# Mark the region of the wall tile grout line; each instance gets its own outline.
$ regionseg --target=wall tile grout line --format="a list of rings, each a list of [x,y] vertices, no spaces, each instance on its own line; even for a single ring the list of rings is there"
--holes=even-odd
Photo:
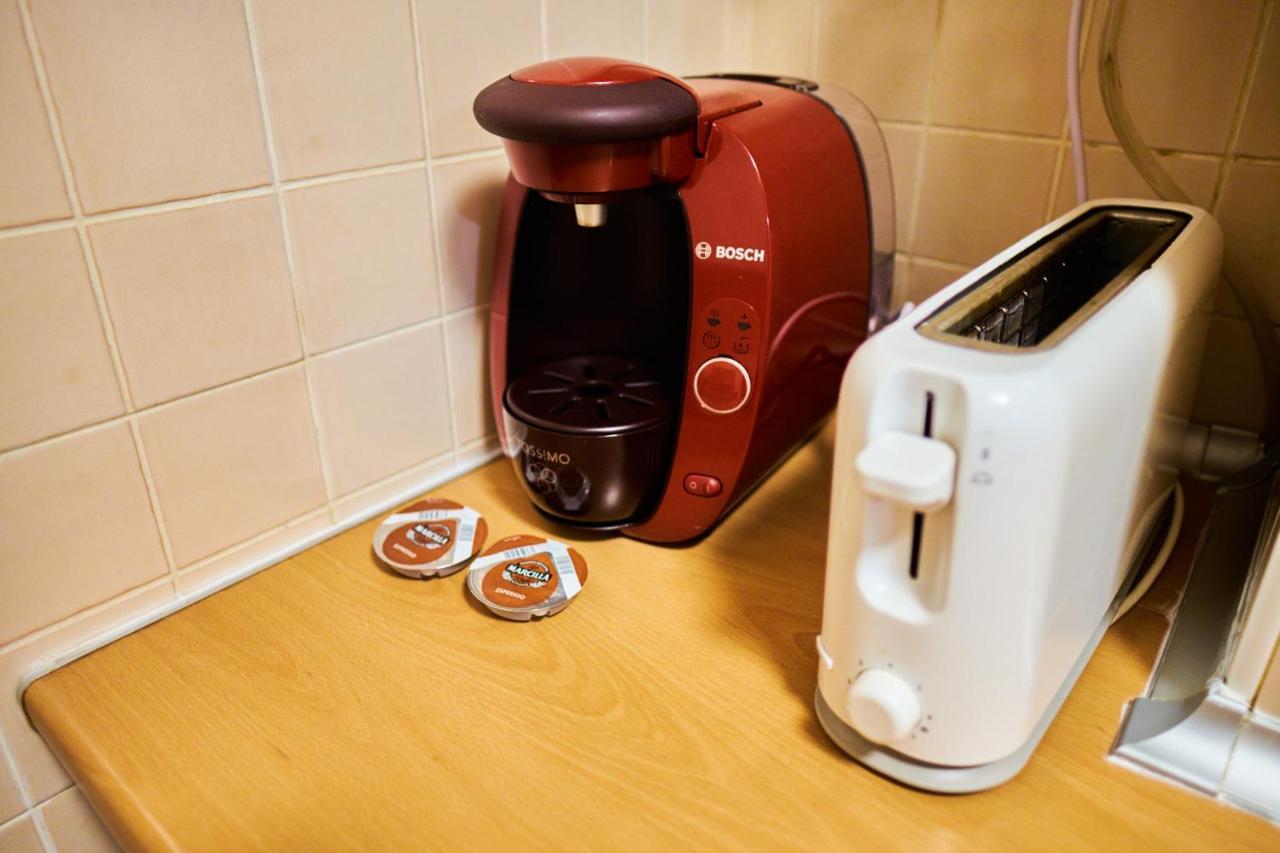
[[[912,260],[936,266],[945,266],[961,268],[966,271],[974,269],[977,265],[923,255],[915,254],[907,256]]]
[[[641,5],[641,33],[642,63],[651,64],[650,52],[651,52],[650,44],[649,25],[651,13],[650,4],[650,0],[642,0]]]
[[[137,410],[133,397],[93,246],[89,237],[83,205],[47,74],[42,50],[37,38],[28,0],[18,0],[24,31],[50,129],[50,133],[72,211],[72,218],[98,313],[102,332],[108,349],[125,413],[119,420],[127,423],[136,461],[143,484],[156,533],[161,545],[169,583],[176,596],[176,566],[170,539],[161,510],[158,496],[137,420]]]
[[[1213,162],[1218,163],[1224,159],[1223,155],[1203,152],[1183,151],[1172,149],[1153,149],[1159,155],[1165,157],[1196,162]],[[1104,150],[1111,150],[1123,152],[1123,148],[1117,143],[1094,143],[1086,142],[1086,151],[1091,149]]]
[[[253,16],[251,0],[241,0],[243,9],[268,157],[273,194],[275,198],[295,319],[295,328],[302,354],[302,370],[307,392],[309,414],[316,446],[317,461],[320,471],[330,523],[334,521],[332,505],[334,496],[333,478],[326,457],[326,447],[318,410],[309,356],[309,344],[306,335],[292,242],[286,208],[284,202],[277,148],[263,69],[263,61]]]
[[[885,119],[877,118],[878,125],[883,129],[916,130],[922,130],[923,126],[922,122],[894,119]]]
[[[1068,102],[1065,104],[1058,137],[1058,147],[1051,172],[1041,219],[1044,224],[1050,221],[1057,204],[1059,189],[1066,162],[1070,159],[1070,141],[1069,137],[1070,119],[1070,107]],[[1087,48],[1088,16],[1093,6],[1094,0],[1086,4],[1082,29],[1086,36],[1081,41],[1076,59],[1078,69],[1082,62],[1083,54]]]
[[[925,169],[929,151],[929,138],[933,130],[931,111],[944,12],[945,0],[939,0],[937,11],[934,18],[922,121],[922,133],[912,192],[911,206],[907,220],[908,234],[904,236],[908,243],[907,254],[913,260],[917,238],[917,226],[923,193]],[[912,279],[912,264],[910,259],[906,265],[907,273],[899,291],[902,295],[898,302],[905,304]]]
[[[134,406],[115,331],[109,312],[96,261],[84,222],[83,208],[79,196],[78,189],[46,70],[42,51],[37,39],[28,0],[19,0],[18,4],[25,37],[36,77],[65,189],[72,212],[71,222],[76,230],[103,332],[110,354],[120,393],[126,412],[133,411]]]
[[[75,227],[75,220],[70,218],[57,219],[11,226],[0,228],[0,240],[32,235],[71,228]]]
[[[725,68],[729,54],[730,36],[731,0],[721,0],[721,18],[719,51],[721,58],[721,70],[732,70]],[[544,6],[548,0],[541,0]]]
[[[823,12],[826,0],[817,0],[813,4],[810,11],[809,34],[810,43],[809,48],[810,57],[807,70],[811,80],[817,81],[819,77]]]
[[[1061,135],[1052,136],[1043,134],[1029,133],[943,124],[930,121],[928,126],[931,131],[959,136],[991,140],[1029,142],[1044,145],[1057,145],[1061,143]],[[926,116],[932,110],[926,107]],[[932,91],[932,81],[929,89]]]
[[[441,338],[444,362],[444,379],[448,404],[451,448],[454,464],[458,461],[459,431],[456,412],[457,400],[452,374],[452,362],[446,324],[442,321],[449,316],[445,283],[437,187],[434,172],[437,161],[431,159],[431,147],[426,68],[417,0],[406,0],[409,4],[417,88],[419,115],[424,148],[429,164],[426,172],[429,210],[431,218],[430,235],[433,242],[433,255],[439,316],[441,320]]]
[[[28,809],[25,808],[4,821],[0,821],[0,832],[7,830],[25,819],[30,818],[33,814],[35,807]],[[46,844],[45,850],[51,850]]]
[[[51,634],[109,610],[130,598],[168,585],[171,581],[166,577],[151,580],[121,592],[103,601],[84,608],[51,624],[42,627],[9,642],[0,645],[0,658],[22,647],[45,638]]]
[[[1048,144],[1058,144],[1062,136],[1054,137],[1039,134],[1021,133],[955,125],[949,125],[933,123],[930,128],[941,132],[987,139],[1017,141],[1032,141]],[[1223,155],[1210,152],[1152,147],[1153,151],[1161,156],[1196,161],[1220,161]],[[877,119],[878,123],[882,128],[900,130],[924,130],[924,125],[920,122],[895,119]],[[1085,139],[1086,151],[1094,150],[1105,151],[1123,151],[1122,147],[1116,142]],[[1280,165],[1280,158],[1237,154],[1232,159],[1238,162],[1252,162],[1267,165]]]
[[[1045,201],[1042,211],[1041,223],[1047,223],[1054,219],[1053,213],[1057,205],[1062,179],[1064,175],[1066,163],[1070,158],[1070,141],[1065,138],[1068,133],[1067,120],[1064,116],[1063,122],[1064,126],[1063,132],[1064,138],[1057,147],[1053,166],[1050,172],[1050,179],[1045,195]]]
[[[271,184],[256,187],[146,204],[81,216],[82,221],[87,225],[131,219],[162,213],[180,211],[235,201],[271,196],[275,192]],[[281,187],[285,191],[328,185],[370,177],[408,172],[429,168],[430,162],[424,158],[417,159],[281,181]],[[0,239],[73,227],[76,221],[73,217],[0,228]]]
[[[29,816],[29,810],[25,809],[12,816],[0,822],[0,833],[15,825],[25,818]]]
[[[284,191],[320,186],[371,177],[409,172],[430,167],[429,160],[425,156],[420,158],[315,175],[307,177],[281,180],[281,186]]]
[[[1234,154],[1231,159],[1234,163],[1239,164],[1255,165],[1270,168],[1280,167],[1280,159],[1243,154]]]
[[[548,14],[548,0],[539,0],[539,47],[541,60],[545,61],[549,59],[549,37]]]
[[[450,449],[412,464],[403,469],[394,472],[380,479],[356,488],[340,496],[338,500],[345,501],[356,500],[371,495],[386,486],[387,482],[402,476],[411,471],[435,467],[445,463],[456,463],[454,449]]]
[[[299,358],[239,377],[177,397],[145,406],[134,411],[93,423],[75,427],[23,444],[13,446],[0,451],[0,460],[12,454],[33,450],[47,444],[112,426],[156,410],[170,407],[303,364],[303,359]],[[321,359],[365,345],[369,345],[390,337],[409,333],[440,324],[447,320],[480,308],[488,308],[488,302],[477,305],[469,305],[446,314],[442,314],[363,337],[328,349],[312,356],[311,360]]]
[[[275,536],[314,518],[323,517],[328,521],[329,509],[327,505],[313,508],[272,527],[199,558],[179,569],[177,573],[178,579],[182,579],[217,562],[234,556],[245,549],[261,543]]]
[[[161,545],[174,593],[177,594],[177,573],[178,569],[158,493],[150,467],[150,464],[141,432],[138,415],[135,413],[126,418],[133,441],[138,463]]]
[[[496,432],[489,432],[479,438],[471,440],[462,445],[461,450],[468,451],[484,447],[492,443],[496,451],[498,448],[498,440]]]
[[[42,807],[45,803],[41,803],[31,809],[29,813],[34,827],[41,842],[49,853],[58,853],[58,847],[52,836],[44,816]]]
[[[269,186],[263,186],[183,199],[177,199],[98,213],[84,215],[78,220],[89,226],[101,223],[132,219],[161,213],[187,210],[217,204],[267,196],[273,192]],[[72,227],[78,222],[70,218],[23,226],[0,229],[0,239]]]
[[[499,146],[463,151],[431,158],[430,163],[433,166],[449,165],[496,157],[504,154],[503,149]],[[425,88],[425,72],[424,74],[424,90]],[[425,106],[423,110],[425,117]]]
[[[18,789],[19,797],[23,807],[21,811],[4,823],[0,824],[0,828],[17,821],[30,814],[40,804],[36,802],[31,788],[4,731],[0,728],[0,773],[8,772]],[[56,849],[45,843],[46,850],[56,853]]]
[[[352,350],[381,341],[387,338],[403,335],[436,325],[443,325],[447,320],[455,318],[474,310],[488,307],[489,303],[485,302],[472,305],[468,305],[446,313],[442,312],[434,316],[339,345],[315,354],[310,358],[313,360]]]

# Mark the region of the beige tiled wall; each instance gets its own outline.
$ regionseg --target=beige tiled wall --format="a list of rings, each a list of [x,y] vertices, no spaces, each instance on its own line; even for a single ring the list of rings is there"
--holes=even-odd
[[[604,54],[646,59],[683,74],[745,64],[747,0],[325,0],[303,6],[283,0],[104,0],[0,0],[0,530],[0,849],[92,850],[109,846],[82,797],[25,721],[13,694],[25,670],[121,623],[184,601],[297,543],[358,519],[405,494],[482,462],[494,452],[485,370],[487,307],[494,227],[506,165],[497,142],[473,123],[470,106],[476,91],[510,70],[554,54]]]
[[[1063,62],[1070,0],[755,0],[749,62],[756,71],[802,75],[841,86],[860,96],[882,121],[891,158],[898,206],[898,278],[902,297],[917,302],[1031,230],[1074,206],[1073,174],[1067,153]],[[1226,232],[1228,251],[1260,288],[1274,321],[1280,321],[1280,6],[1273,0],[1130,0],[1119,50],[1125,95],[1137,125],[1169,171],[1195,202],[1217,214]],[[1262,387],[1254,349],[1234,298],[1220,296],[1195,413],[1199,419],[1252,428],[1260,425]],[[1096,56],[1105,3],[1093,0],[1086,4],[1087,35],[1083,53],[1082,96],[1090,195],[1152,197],[1115,142],[1097,91]]]
[[[916,301],[1071,204],[1060,66],[1068,0],[326,0],[301,7],[283,0],[104,0],[0,0],[0,521],[0,770],[0,849],[98,849],[106,844],[85,803],[25,720],[11,690],[27,667],[125,621],[181,601],[292,544],[354,520],[402,494],[483,461],[493,452],[483,358],[493,226],[505,163],[495,142],[470,119],[473,94],[505,72],[543,57],[573,53],[639,57],[678,73],[749,69],[816,77],[860,94],[884,122],[897,188],[900,293]],[[1124,50],[1127,92],[1139,124],[1192,196],[1222,217],[1230,245],[1280,308],[1280,11],[1275,0],[1133,0]],[[1234,300],[1222,298],[1200,402],[1202,418],[1248,425],[1258,419],[1258,376]],[[1088,94],[1089,175],[1095,194],[1145,194]],[[1084,68],[1089,91],[1099,20],[1094,0]]]

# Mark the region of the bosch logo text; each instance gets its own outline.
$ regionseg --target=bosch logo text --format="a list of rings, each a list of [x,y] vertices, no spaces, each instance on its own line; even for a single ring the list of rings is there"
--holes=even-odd
[[[761,263],[765,262],[765,250],[759,249],[735,246],[717,245],[713,246],[706,242],[700,242],[695,247],[695,254],[697,258],[702,259],[710,258]]]

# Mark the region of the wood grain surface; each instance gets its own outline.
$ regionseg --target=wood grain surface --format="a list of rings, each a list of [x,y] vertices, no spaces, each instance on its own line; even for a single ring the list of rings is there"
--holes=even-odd
[[[380,569],[369,548],[375,522],[364,524],[34,682],[25,695],[27,710],[115,835],[129,848],[194,850],[565,849],[743,848],[758,849],[966,849],[1025,848],[1280,849],[1280,831],[1255,817],[1106,761],[1125,702],[1142,690],[1168,622],[1160,611],[1175,595],[1176,570],[1139,607],[1112,628],[1025,772],[1000,789],[970,796],[940,796],[907,789],[859,767],[828,742],[812,711],[831,459],[829,427],[803,448],[716,531],[691,547],[658,547],[611,536],[554,528],[532,510],[502,459],[435,492],[481,510],[494,536],[547,532],[578,547],[590,564],[589,584],[564,613],[528,625],[498,620],[467,597],[464,574],[417,582]],[[1177,559],[1189,559],[1190,530]]]

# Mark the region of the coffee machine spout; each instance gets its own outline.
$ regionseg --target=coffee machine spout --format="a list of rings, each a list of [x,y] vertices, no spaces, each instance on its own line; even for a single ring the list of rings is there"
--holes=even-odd
[[[607,207],[599,202],[594,204],[574,204],[576,221],[579,226],[586,228],[596,228],[605,225],[607,220]]]

